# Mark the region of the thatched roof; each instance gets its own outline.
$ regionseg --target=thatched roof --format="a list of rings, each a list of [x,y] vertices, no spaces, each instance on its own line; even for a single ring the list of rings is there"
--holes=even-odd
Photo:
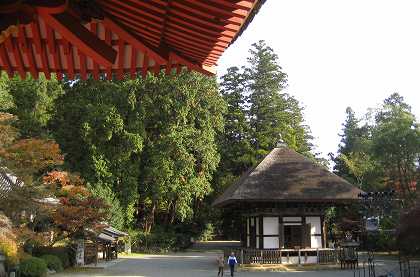
[[[261,163],[243,175],[237,182],[232,185],[219,197],[215,201],[213,205],[221,207],[231,203],[244,202],[335,202],[358,200],[358,194],[362,191],[340,177],[330,172],[325,168],[306,157],[292,150],[285,147],[273,149],[264,159]]]

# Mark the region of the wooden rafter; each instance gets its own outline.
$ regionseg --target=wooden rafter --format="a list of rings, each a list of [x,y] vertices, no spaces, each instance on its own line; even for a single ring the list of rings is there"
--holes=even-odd
[[[71,43],[77,45],[81,52],[93,58],[98,63],[103,66],[112,65],[116,58],[117,52],[109,45],[105,43],[96,36],[95,36],[81,24],[79,20],[68,13],[63,13],[59,14],[40,14],[46,23],[56,30]]]
[[[248,0],[236,1],[214,0],[94,0],[99,13],[90,15],[90,11],[73,10],[74,5],[68,5],[68,0],[45,1],[47,0],[26,1],[22,6],[14,5],[13,15],[23,13],[25,22],[18,26],[18,32],[9,37],[0,44],[1,69],[6,71],[10,75],[17,73],[24,79],[29,71],[36,79],[41,71],[48,78],[55,72],[60,80],[64,76],[72,79],[78,76],[85,80],[90,73],[94,79],[99,79],[101,74],[105,74],[107,79],[117,78],[122,79],[126,73],[133,79],[138,75],[145,77],[148,71],[158,74],[161,70],[167,73],[180,73],[185,68],[207,74],[211,74],[206,68],[211,70],[226,49],[249,22],[248,18],[255,8],[260,0]],[[85,19],[87,14],[88,21],[82,23],[81,17]],[[2,17],[6,11],[0,10]]]

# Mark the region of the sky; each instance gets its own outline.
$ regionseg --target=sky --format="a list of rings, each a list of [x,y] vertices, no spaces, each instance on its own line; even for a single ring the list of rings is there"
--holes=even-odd
[[[316,152],[320,152],[322,157],[327,158],[329,152],[336,153],[340,139],[339,135],[345,118],[345,110],[349,105],[360,118],[365,114],[368,108],[377,108],[393,91],[401,94],[412,107],[413,114],[420,120],[420,1],[415,0],[267,0],[259,12],[243,34],[222,56],[218,64],[218,77],[222,76],[230,66],[242,66],[246,61],[251,44],[263,39],[271,46],[279,57],[279,63],[288,75],[288,85],[286,92],[296,97],[305,109],[305,120],[310,127],[315,138]]]

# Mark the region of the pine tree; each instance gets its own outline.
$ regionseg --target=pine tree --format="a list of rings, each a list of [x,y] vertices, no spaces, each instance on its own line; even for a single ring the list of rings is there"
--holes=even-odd
[[[244,89],[244,82],[243,75],[237,67],[231,67],[223,77],[222,75],[221,89],[221,93],[227,105],[227,111],[224,117],[225,122],[224,133],[219,136],[219,149],[221,156],[221,161],[220,168],[225,172],[227,171],[236,176],[239,175],[253,164],[256,161],[252,155],[249,131],[250,133],[250,126],[246,116],[245,105],[246,107],[246,99],[243,93]]]
[[[281,67],[278,62],[278,57],[272,48],[266,45],[265,41],[260,41],[252,45],[248,60],[248,64],[244,69],[244,76],[247,90],[249,106],[248,114],[251,130],[251,142],[256,153],[256,157],[260,159],[276,146],[278,142],[283,142],[289,147],[299,152],[309,155],[311,148],[310,140],[311,138],[309,128],[304,125],[302,108],[294,97],[282,92],[287,83],[287,74],[283,72]]]
[[[338,153],[337,157],[332,158],[335,163],[335,165],[333,169],[335,173],[342,177],[344,177],[350,181],[354,181],[355,179],[353,175],[349,171],[344,160],[339,158],[340,155],[349,155],[354,149],[355,142],[356,138],[356,131],[358,128],[359,121],[356,117],[354,112],[351,107],[346,107],[346,119],[343,125],[342,134],[340,134],[341,138],[337,153]]]

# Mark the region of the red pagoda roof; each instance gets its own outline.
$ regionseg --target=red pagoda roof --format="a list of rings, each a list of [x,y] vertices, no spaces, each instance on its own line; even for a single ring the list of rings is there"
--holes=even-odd
[[[145,75],[148,71],[157,72],[164,68],[167,73],[174,71],[179,72],[182,67],[208,74],[212,74],[219,58],[225,50],[245,28],[264,1],[259,0],[97,0],[3,0],[0,4],[0,69],[4,70],[11,76],[17,73],[24,79],[29,71],[35,79],[41,71],[49,78],[53,72],[61,79],[64,74],[72,80],[76,75],[85,80],[90,74],[97,80],[101,74],[110,80],[113,75],[120,79],[127,73],[132,79],[138,74]]]

